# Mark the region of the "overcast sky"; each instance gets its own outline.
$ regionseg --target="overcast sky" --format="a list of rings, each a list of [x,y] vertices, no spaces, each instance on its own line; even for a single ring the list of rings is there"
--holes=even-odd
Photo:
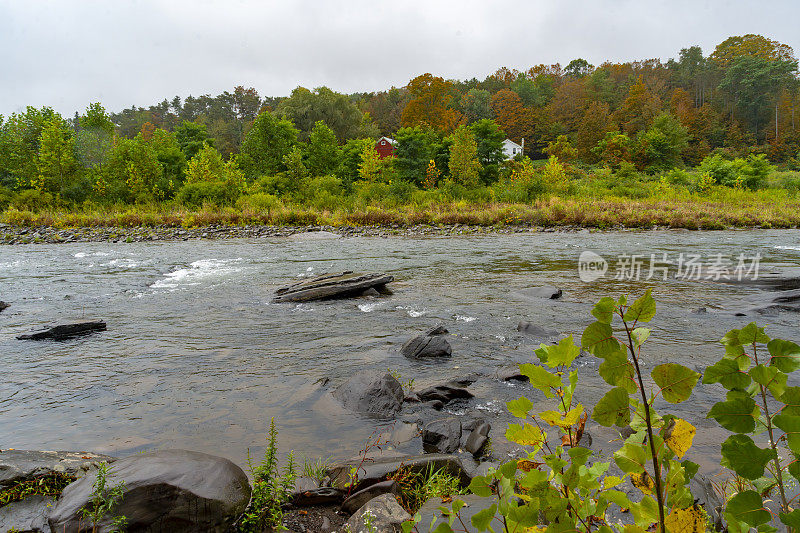
[[[380,90],[406,84],[410,78],[425,72],[456,79],[483,78],[501,66],[524,69],[539,63],[563,63],[580,56],[596,65],[602,62],[675,57],[681,48],[699,44],[707,55],[727,36],[758,33],[800,49],[800,1],[663,0],[551,1],[427,0],[208,1],[204,0],[0,0],[0,115],[45,104],[68,116],[97,100],[114,112],[133,105],[146,106],[174,96],[217,94],[238,85],[255,87],[261,95],[282,96],[299,85],[311,88],[324,85],[341,92]]]

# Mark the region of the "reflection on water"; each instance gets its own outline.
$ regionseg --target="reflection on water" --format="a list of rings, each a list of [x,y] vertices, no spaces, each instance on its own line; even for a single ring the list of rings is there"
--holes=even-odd
[[[678,280],[639,282],[607,280],[584,285],[577,276],[577,256],[587,248],[608,257],[624,253],[762,254],[762,270],[779,271],[800,265],[797,231],[740,231],[703,233],[659,231],[611,233],[546,233],[435,238],[358,238],[320,241],[273,239],[160,243],[39,245],[8,247],[0,249],[0,297],[13,305],[0,315],[0,359],[4,373],[0,385],[0,448],[88,449],[119,454],[160,447],[179,447],[222,454],[242,464],[248,448],[260,449],[271,416],[279,423],[281,447],[315,455],[350,456],[371,433],[376,423],[341,410],[315,381],[327,376],[334,387],[361,368],[394,369],[419,387],[453,375],[476,372],[492,375],[496,367],[531,360],[533,346],[515,330],[520,319],[578,335],[589,321],[590,304],[606,294],[638,293],[651,286],[660,306],[645,367],[670,360],[701,368],[720,355],[714,341],[729,329],[758,318],[775,335],[798,340],[797,314],[755,318],[732,316],[765,290],[759,286]],[[391,298],[270,305],[273,289],[299,277],[344,269],[391,272],[396,277]],[[446,361],[408,361],[395,351],[409,337],[441,321],[450,330],[454,356]],[[108,332],[61,343],[16,341],[13,336],[39,326],[97,316],[108,321]],[[503,402],[531,390],[483,380],[473,386],[478,398],[470,408],[487,416],[503,416]],[[720,397],[717,388],[702,386],[679,412],[691,412],[701,426],[696,441],[699,450],[718,448],[719,435],[698,416]],[[596,360],[582,359],[580,401],[591,405],[607,388],[596,376]],[[531,301],[514,295],[520,288],[547,283],[565,289],[562,301]],[[708,307],[708,314],[691,314],[691,308]]]

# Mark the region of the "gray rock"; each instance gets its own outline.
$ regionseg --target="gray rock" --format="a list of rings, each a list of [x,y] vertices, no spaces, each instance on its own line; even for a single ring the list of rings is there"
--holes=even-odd
[[[696,475],[690,482],[689,487],[692,494],[698,504],[704,507],[711,520],[717,529],[721,531],[724,527],[724,520],[722,515],[723,509],[723,503],[709,479],[702,475]]]
[[[341,503],[345,497],[344,491],[340,489],[331,487],[318,487],[312,489],[295,492],[292,496],[291,503],[298,507],[308,507],[320,505],[328,505]]]
[[[520,321],[516,329],[521,333],[539,339],[548,339],[561,336],[559,331],[534,324],[530,322]]]
[[[458,518],[455,522],[458,526],[457,531],[464,531],[462,524],[466,527],[466,532],[471,533],[480,531],[471,525],[471,518],[480,511],[488,508],[497,503],[496,496],[486,497],[482,497],[474,495],[457,495],[452,498],[462,500],[466,505],[459,511]],[[426,531],[429,526],[432,532],[439,524],[448,522],[448,516],[444,516],[438,508],[442,506],[450,507],[450,503],[443,503],[442,497],[434,497],[426,501],[420,509],[421,520],[419,523],[424,525]],[[498,512],[490,524],[493,531],[504,531],[503,518]],[[435,521],[432,525],[432,523],[435,517]]]
[[[419,391],[414,391],[419,400],[425,402],[438,400],[445,404],[457,399],[468,399],[474,397],[467,389],[455,383],[450,382],[443,384],[437,385],[423,389]]]
[[[325,274],[277,289],[272,300],[273,303],[288,302],[301,302],[326,299],[352,297],[360,295],[370,288],[374,288],[378,291],[388,283],[394,280],[393,276],[381,273],[354,274],[351,270],[333,274]]]
[[[483,423],[478,426],[469,434],[464,449],[475,456],[480,456],[484,446],[488,440],[488,436],[491,429],[491,425],[487,423]]]
[[[442,324],[429,330],[425,333],[409,340],[400,349],[401,354],[409,358],[448,357],[452,355],[452,349],[449,343],[443,336],[449,332]]]
[[[513,381],[528,382],[529,378],[521,373],[519,365],[515,365],[498,369],[497,376],[499,380],[506,381]]]
[[[423,449],[429,453],[452,453],[458,451],[460,444],[460,440],[462,431],[460,419],[453,417],[449,417],[442,419],[436,420],[428,424],[426,424],[422,431],[422,435]]]
[[[117,458],[86,452],[47,451],[13,450],[0,451],[0,489],[10,486],[19,482],[29,480],[42,475],[53,473],[61,473],[79,477],[101,462],[113,463]]]
[[[296,478],[294,485],[294,489],[293,493],[299,493],[305,491],[312,490],[317,488],[320,486],[316,480],[306,476],[301,476]]]
[[[114,464],[108,479],[109,486],[124,481],[124,495],[113,516],[126,516],[128,531],[163,531],[178,532],[201,531],[220,531],[228,529],[245,509],[250,499],[251,492],[247,477],[241,469],[229,460],[202,453],[182,450],[162,450],[120,459]],[[87,504],[91,496],[94,477],[89,474],[66,487],[56,505],[48,514],[49,524],[54,531],[75,532],[82,526],[79,511]],[[109,531],[111,516],[99,523],[99,533]]]
[[[55,502],[55,498],[47,496],[35,495],[26,498],[20,501],[14,502],[0,508],[0,532],[15,531],[20,533],[33,532],[39,532],[50,533],[51,531],[46,518],[46,513],[49,505]]]
[[[559,299],[562,295],[562,290],[553,286],[546,285],[544,286],[540,286],[532,287],[520,290],[516,294],[526,299]]]
[[[373,287],[371,287],[362,292],[361,296],[364,297],[378,297],[382,294]]]
[[[364,462],[359,468],[357,484],[355,490],[361,489],[387,479],[401,468],[405,468],[414,473],[422,473],[431,468],[435,471],[441,470],[460,479],[464,486],[468,485],[471,479],[466,472],[459,457],[448,454],[425,454],[421,455],[410,455],[394,457],[387,457],[377,458],[373,461]],[[349,474],[352,466],[358,466],[359,461],[350,461],[333,467],[329,471],[331,486],[344,489],[349,479]]]
[[[402,386],[392,375],[386,372],[364,370],[356,374],[345,383],[341,385],[333,392],[333,396],[347,408],[355,412],[376,417],[388,418],[393,416],[401,409],[404,396]]]
[[[383,494],[369,501],[362,507],[348,520],[347,525],[352,533],[396,533],[401,531],[401,524],[412,518],[397,502],[394,496],[390,494]]]
[[[354,513],[369,501],[383,494],[388,494],[399,495],[401,489],[395,480],[389,480],[380,482],[365,488],[353,494],[344,500],[340,510],[350,515]]]
[[[17,336],[17,340],[45,340],[50,339],[59,341],[88,334],[93,332],[106,330],[106,323],[101,320],[97,321],[93,321],[59,325],[45,330]]]
[[[3,301],[0,301],[0,313],[9,307],[9,304]]]

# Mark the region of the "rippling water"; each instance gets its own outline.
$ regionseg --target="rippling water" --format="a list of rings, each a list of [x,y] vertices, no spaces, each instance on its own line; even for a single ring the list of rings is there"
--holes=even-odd
[[[224,455],[242,464],[248,448],[259,451],[271,416],[279,426],[281,447],[312,455],[352,456],[377,423],[338,409],[315,381],[328,376],[333,387],[361,368],[391,368],[420,385],[472,371],[491,374],[500,366],[530,360],[533,346],[515,330],[521,319],[578,335],[589,321],[590,305],[605,294],[637,293],[651,286],[660,305],[647,364],[674,361],[704,367],[721,354],[713,339],[756,318],[774,335],[799,341],[798,314],[750,318],[732,316],[765,291],[758,286],[701,281],[634,282],[609,280],[585,284],[576,275],[579,252],[589,248],[609,258],[618,254],[687,253],[762,256],[762,271],[785,272],[800,265],[800,231],[756,231],[710,232],[662,231],[609,233],[548,233],[428,238],[354,238],[331,240],[275,239],[159,243],[31,245],[0,248],[0,298],[13,305],[0,315],[0,358],[3,374],[0,384],[0,448],[82,449],[121,454],[162,447],[180,447]],[[276,287],[305,276],[344,269],[389,272],[396,277],[393,297],[299,304],[269,304]],[[454,355],[447,361],[410,362],[395,351],[407,338],[441,321],[450,329]],[[64,342],[16,341],[14,336],[38,327],[85,318],[103,318],[109,331]],[[526,386],[510,386],[488,379],[474,386],[478,398],[470,408],[489,414],[500,413],[503,401],[527,391]],[[594,360],[582,359],[580,399],[591,405],[607,388],[594,374]],[[514,295],[517,290],[546,282],[565,289],[562,301],[529,301]],[[703,386],[682,409],[698,420],[718,397],[718,390]],[[700,451],[719,446],[717,430],[701,421],[696,442]],[[690,314],[698,305],[710,308],[707,315]]]

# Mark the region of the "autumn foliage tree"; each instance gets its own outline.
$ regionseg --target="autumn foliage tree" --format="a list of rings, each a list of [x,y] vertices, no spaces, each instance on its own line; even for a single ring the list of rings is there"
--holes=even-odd
[[[438,131],[451,131],[463,121],[463,115],[449,107],[453,97],[451,91],[452,83],[440,77],[436,77],[431,74],[427,73],[410,80],[407,89],[411,96],[402,113],[402,125],[406,127],[421,125],[426,125]]]

